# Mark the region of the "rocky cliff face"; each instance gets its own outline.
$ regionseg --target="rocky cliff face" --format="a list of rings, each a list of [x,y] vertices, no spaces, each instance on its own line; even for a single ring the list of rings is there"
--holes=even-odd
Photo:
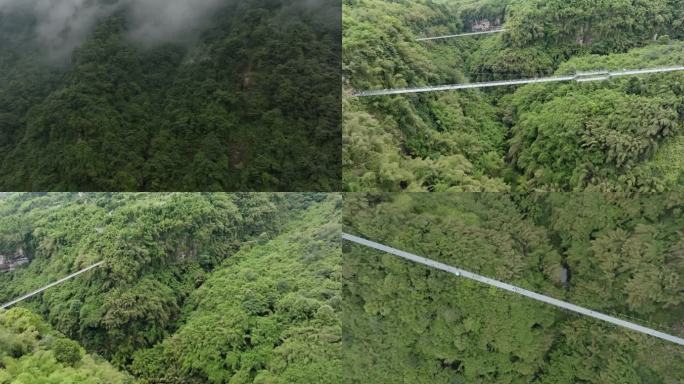
[[[492,20],[488,19],[482,19],[476,20],[471,23],[471,32],[482,32],[501,28],[501,18],[496,18]]]
[[[14,253],[4,254],[0,252],[0,273],[12,271],[21,266],[26,264],[30,261],[28,257],[22,248],[18,248]]]

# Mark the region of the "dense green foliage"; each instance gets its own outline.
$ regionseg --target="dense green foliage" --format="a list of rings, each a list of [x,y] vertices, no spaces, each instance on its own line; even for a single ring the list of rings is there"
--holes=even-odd
[[[483,168],[491,168],[491,174],[496,174],[503,164],[498,160],[504,138],[501,124],[497,122],[494,108],[486,105],[481,97],[472,98],[453,93],[426,97],[418,96],[414,99],[401,97],[377,98],[362,101],[346,98],[343,102],[344,129],[343,160],[346,188],[352,190],[370,189],[387,191],[446,190],[452,188],[471,190],[506,188],[502,181],[479,172],[472,162],[477,162]],[[354,1],[345,3],[343,24],[344,38],[343,64],[346,86],[357,89],[445,83],[463,81],[464,77],[450,56],[440,60],[424,47],[416,43],[410,25],[450,25],[458,29],[462,24],[449,8],[431,3],[415,2]],[[421,27],[421,34],[441,33],[443,29]]]
[[[226,261],[189,299],[184,316],[187,320],[174,335],[152,349],[136,353],[133,370],[145,382],[260,384],[316,383],[329,384],[340,383],[340,364],[341,328],[339,316],[341,300],[339,242],[341,227],[336,213],[340,209],[339,200],[311,210],[300,220],[288,224],[283,234],[270,241],[246,247]]]
[[[680,0],[601,0],[597,1],[579,0],[512,0],[509,9],[507,26],[511,29],[511,34],[506,37],[514,47],[541,46],[551,53],[567,55],[579,52],[600,53],[607,53],[623,51],[633,47],[643,45],[650,40],[656,39],[662,34],[680,36],[684,33],[680,18],[682,5]]]
[[[597,83],[558,83],[499,88],[486,91],[473,90],[360,98],[350,96],[356,90],[442,84],[546,76],[601,69],[617,70],[681,65],[684,43],[675,39],[683,37],[680,0],[660,1],[625,0],[587,1],[486,0],[466,2],[438,1],[345,0],[344,13],[343,67],[346,95],[343,101],[343,175],[346,191],[480,191],[537,190],[672,191],[684,185],[684,168],[682,158],[682,128],[684,124],[684,74],[678,73],[619,78]],[[414,41],[417,37],[469,30],[479,20],[502,21],[508,32],[494,36],[425,42]]]
[[[10,254],[19,247],[27,251],[31,259],[30,265],[0,276],[0,302],[4,302],[102,259],[105,265],[22,304],[45,317],[59,331],[82,344],[90,352],[101,355],[120,368],[128,370],[145,383],[309,383],[314,378],[333,382],[338,375],[340,334],[339,231],[340,196],[317,194],[144,194],[14,194],[0,198],[0,254]],[[74,360],[73,345],[63,343],[53,347],[65,364]]]
[[[436,194],[348,195],[345,199],[344,225],[345,231],[490,277],[680,336],[684,314],[684,243],[681,236],[684,225],[684,195],[649,195],[638,198],[596,193],[566,194],[462,194]],[[558,309],[536,301],[412,263],[387,254],[349,243],[344,245],[343,351],[347,383],[647,383],[678,384],[684,375],[684,353],[681,346]],[[563,268],[568,270],[570,279],[563,284]]]
[[[623,78],[600,84],[566,84],[548,87],[544,86],[525,87],[511,96],[507,116],[511,129],[509,158],[526,175],[517,182],[533,188],[557,189],[584,189],[653,191],[677,189],[684,185],[684,172],[680,165],[684,163],[681,152],[684,135],[684,91],[682,74],[661,74],[658,79],[636,78]],[[568,61],[559,68],[558,73],[570,73],[598,67],[611,68],[636,68],[646,61],[655,66],[666,66],[681,63],[684,58],[684,44],[660,45],[637,50],[627,54],[582,57]],[[667,156],[658,156],[659,151],[667,152]]]
[[[340,101],[339,78],[340,42],[339,6],[328,0],[304,3],[288,0],[228,1],[192,42],[145,47],[128,39],[128,20],[124,10],[101,20],[86,41],[74,52],[70,61],[58,66],[48,63],[30,37],[31,15],[0,14],[0,186],[1,190],[56,191],[110,190],[215,191],[229,190],[332,191],[340,188]]]
[[[94,384],[123,384],[132,383],[133,379],[125,373],[119,372],[108,363],[101,358],[85,354],[79,345],[55,331],[38,316],[25,309],[14,309],[0,312],[0,384],[32,384],[36,383],[53,384],[73,383]]]

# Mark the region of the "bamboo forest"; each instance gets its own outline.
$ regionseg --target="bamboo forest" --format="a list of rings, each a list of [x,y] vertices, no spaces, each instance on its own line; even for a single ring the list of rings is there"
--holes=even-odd
[[[343,220],[344,231],[394,247],[664,332],[684,338],[684,299],[683,293],[684,257],[684,194],[654,194],[634,198],[621,194],[587,193],[483,194],[479,193],[395,194],[349,194],[345,196]],[[343,357],[345,383],[423,383],[428,384],[483,383],[635,383],[679,384],[684,376],[684,348],[679,345],[545,304],[351,243],[343,244]]]
[[[684,188],[684,38],[684,5],[681,0],[343,0],[343,112],[343,178],[346,191],[514,192],[540,191],[659,192]],[[679,66],[679,71],[619,77],[595,76],[595,81],[572,81],[367,97],[357,97],[363,91],[578,75]],[[421,39],[478,31],[499,32],[432,40]]]
[[[4,310],[0,309],[0,384],[49,384],[80,383],[105,384],[186,383],[337,384],[341,379],[341,271],[340,232],[341,196],[334,194],[201,194],[76,193],[70,194],[12,194],[0,196],[0,303],[4,303],[101,260],[104,265]]]
[[[0,0],[0,384],[684,384],[684,0]]]

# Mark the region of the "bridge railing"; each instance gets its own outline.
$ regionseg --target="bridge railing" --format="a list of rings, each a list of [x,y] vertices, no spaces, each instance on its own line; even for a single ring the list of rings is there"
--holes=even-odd
[[[395,89],[385,89],[361,91],[352,94],[352,96],[359,97],[364,97],[415,93],[436,92],[450,90],[484,88],[527,84],[536,83],[559,82],[572,81],[583,82],[608,80],[614,77],[639,75],[680,71],[684,71],[684,66],[666,67],[650,68],[614,71],[602,70],[583,72],[578,72],[573,75],[566,75],[538,78],[510,80],[456,84]]]

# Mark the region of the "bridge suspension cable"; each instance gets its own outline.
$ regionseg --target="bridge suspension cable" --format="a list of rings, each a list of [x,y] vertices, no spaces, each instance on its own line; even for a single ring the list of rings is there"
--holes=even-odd
[[[446,39],[462,37],[489,34],[506,32],[508,30],[501,28],[503,29],[496,29],[487,31],[471,32],[464,33],[458,34],[446,35],[430,37],[417,38],[416,41],[426,41]]]
[[[665,67],[638,69],[617,71],[602,71],[578,72],[573,75],[568,75],[539,78],[482,82],[421,87],[397,89],[392,89],[370,90],[354,93],[353,96],[358,97],[364,97],[416,93],[436,92],[452,90],[482,88],[539,83],[575,81],[579,82],[600,81],[604,81],[616,77],[680,71],[684,71],[684,66],[674,66],[672,67]]]
[[[48,289],[63,283],[80,275],[104,264],[104,260],[81,270],[70,275],[66,277],[56,281],[41,288],[11,301],[0,306],[0,309],[6,309],[20,302],[39,294],[44,291]]]
[[[394,255],[413,262],[450,273],[456,276],[466,278],[524,296],[577,313],[614,324],[619,326],[675,343],[680,345],[684,345],[684,339],[614,317],[537,293],[512,285],[454,267],[423,257],[406,252],[378,243],[349,234],[343,233],[342,238],[348,241],[384,252]]]

